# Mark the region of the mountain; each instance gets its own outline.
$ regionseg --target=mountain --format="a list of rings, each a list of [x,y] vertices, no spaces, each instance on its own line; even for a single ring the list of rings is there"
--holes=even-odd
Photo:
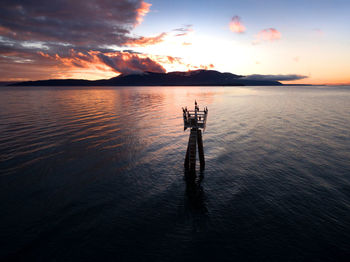
[[[230,73],[223,73],[213,70],[194,70],[196,71],[162,73],[146,72],[140,74],[120,75],[111,79],[90,81],[92,80],[70,79],[56,79],[48,80],[30,81],[11,84],[11,86],[236,86],[255,85],[253,86],[262,85],[282,85],[279,81],[257,80],[251,80],[247,79],[243,76],[237,75]]]

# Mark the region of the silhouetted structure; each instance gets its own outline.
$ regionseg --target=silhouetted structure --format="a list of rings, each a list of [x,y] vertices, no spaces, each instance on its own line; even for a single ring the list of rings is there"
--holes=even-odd
[[[205,130],[207,117],[208,113],[207,107],[200,111],[196,101],[195,102],[195,106],[194,110],[187,110],[187,107],[183,109],[184,130],[191,128],[187,150],[184,165],[186,169],[190,171],[190,173],[195,173],[196,163],[196,157],[197,143],[198,145],[198,151],[200,163],[200,169],[204,171],[205,165],[204,151],[203,146],[202,133],[201,129]]]

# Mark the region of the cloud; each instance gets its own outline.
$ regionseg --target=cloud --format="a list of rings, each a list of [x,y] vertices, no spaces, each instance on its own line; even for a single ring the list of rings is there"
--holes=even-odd
[[[177,58],[175,58],[171,56],[167,56],[168,59],[170,63],[174,63],[176,59]]]
[[[101,53],[97,55],[105,64],[109,66],[117,72],[124,74],[139,74],[147,71],[152,72],[165,73],[165,69],[158,63],[148,57],[140,57],[139,55],[127,53],[128,54],[118,53],[118,52],[110,55],[106,55]]]
[[[131,47],[151,45],[162,42],[168,35],[175,36],[181,36],[193,32],[192,25],[185,25],[170,32],[149,37],[145,36],[132,36],[132,30],[142,22],[146,14],[150,12],[151,4],[147,3],[142,0],[76,0],[72,1],[62,0],[49,1],[45,0],[2,0],[0,7],[0,62],[1,80],[9,79],[34,80],[39,79],[73,77],[92,79],[112,77],[120,73],[124,74],[139,73],[144,71],[159,72],[165,72],[163,65],[170,69],[182,67],[189,67],[180,58],[154,55],[134,52]],[[120,51],[123,47],[126,51]]]
[[[154,37],[143,37],[143,36],[136,38],[131,38],[126,41],[123,45],[132,47],[143,46],[154,45],[160,43],[164,41],[164,37],[168,34],[164,32]]]
[[[242,78],[242,79],[249,80],[257,80],[278,81],[290,81],[304,79],[309,77],[307,76],[293,74],[285,75],[266,75],[252,74],[254,75],[249,75]]]
[[[57,54],[53,55],[46,54],[42,52],[39,52],[39,55],[46,58],[57,61],[63,65],[69,68],[83,68],[87,69],[95,66],[100,70],[105,71],[111,70],[117,73],[126,74],[138,74],[142,73],[146,71],[153,72],[165,72],[165,69],[157,62],[146,56],[146,55],[121,51],[105,53],[97,51],[82,52],[76,51],[72,49],[69,53],[64,56],[61,56]]]
[[[255,41],[253,41],[253,44],[258,44],[265,41],[275,41],[281,39],[281,33],[277,30],[273,28],[268,28],[270,29],[265,29],[260,31],[255,37]]]
[[[3,36],[15,40],[23,40],[52,42],[60,42],[69,43],[73,45],[89,45],[91,46],[99,44],[121,44],[125,41],[130,30],[142,21],[143,16],[149,11],[150,5],[140,0],[117,0],[119,1],[107,0],[102,1],[96,0],[87,1],[81,0],[70,1],[62,0],[51,1],[41,0],[29,0],[25,1],[15,0],[3,0],[0,9],[1,16],[0,21],[1,28],[0,33]]]
[[[164,68],[156,61],[144,54],[135,53],[131,50],[110,52],[117,47],[130,46],[144,46],[161,42],[166,35],[166,32],[154,37],[132,37],[130,34],[133,29],[142,22],[144,17],[150,10],[151,4],[147,3],[142,0],[76,0],[72,1],[60,0],[51,1],[41,0],[3,0],[0,6],[0,71],[9,73],[9,78],[14,79],[16,74],[10,71],[21,72],[23,78],[36,79],[40,76],[47,75],[43,78],[67,76],[71,71],[73,75],[79,75],[79,72],[86,72],[87,78],[91,78],[89,73],[98,75],[104,79],[104,72],[108,76],[117,73],[132,73],[146,71],[163,72]]]
[[[242,24],[241,19],[239,16],[234,16],[234,18],[233,16],[229,25],[230,30],[235,33],[244,33],[246,30],[245,26]]]
[[[175,36],[185,36],[194,31],[192,27],[192,25],[184,25],[184,27],[179,28],[172,30],[178,33],[175,34]]]
[[[136,20],[137,21],[137,25],[141,23],[142,23],[143,19],[144,16],[149,12],[151,5],[151,4],[145,2],[141,2],[140,5],[140,6],[136,11],[137,15]]]
[[[203,69],[208,70],[209,69],[213,69],[214,67],[214,65],[212,64],[208,64],[210,65],[200,65],[200,68]]]

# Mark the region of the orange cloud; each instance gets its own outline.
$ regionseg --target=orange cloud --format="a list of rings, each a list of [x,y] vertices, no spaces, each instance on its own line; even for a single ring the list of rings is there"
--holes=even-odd
[[[132,47],[142,46],[153,45],[157,44],[164,41],[164,37],[168,34],[166,33],[162,33],[157,36],[153,37],[140,37],[132,39],[132,38],[127,40],[124,44],[124,45]]]
[[[275,41],[281,39],[281,33],[277,30],[273,28],[268,28],[270,29],[265,29],[260,31],[255,37],[257,39],[252,43],[255,44],[259,44],[260,42],[267,41]]]
[[[214,65],[212,64],[208,64],[210,65],[200,65],[199,68],[207,70],[209,69],[213,69],[214,67]]]
[[[93,69],[97,71],[104,71],[108,72],[112,71],[118,74],[134,74],[141,73],[146,71],[153,72],[165,72],[165,70],[158,62],[151,58],[146,55],[141,54],[137,54],[126,52],[115,52],[103,53],[99,51],[90,51],[86,53],[78,52],[72,49],[71,49],[69,53],[65,58],[57,54],[53,55],[46,54],[42,52],[39,52],[40,55],[44,57],[49,59],[58,61],[62,65],[68,68],[75,69],[73,68]]]
[[[183,58],[179,57],[170,56],[154,55],[148,55],[151,59],[155,61],[161,65],[165,68],[167,72],[172,71],[179,71],[203,69],[207,70],[215,68],[213,64],[202,64],[200,65],[190,64],[183,61]]]
[[[245,32],[246,29],[244,25],[242,24],[241,19],[239,16],[234,16],[234,18],[233,16],[229,25],[230,30],[235,33],[241,33]]]
[[[145,2],[141,2],[140,7],[136,10],[137,14],[136,19],[136,25],[138,25],[143,22],[143,17],[148,13],[152,4],[147,3]]]
[[[167,56],[168,59],[170,63],[174,63],[175,59],[175,58],[171,56]]]
[[[108,53],[106,54],[100,53],[96,55],[100,60],[102,62],[113,69],[115,72],[125,74],[139,74],[145,72],[150,72],[165,73],[166,71],[163,66],[156,61],[145,55],[139,54],[135,54],[120,52],[116,52],[112,53]]]
[[[52,77],[59,78],[67,78],[67,77],[91,79],[103,79],[121,74],[139,74],[143,72],[156,72],[160,73],[168,71],[178,71],[202,69],[208,70],[214,68],[214,64],[204,64],[196,65],[184,63],[181,57],[154,55],[126,52],[124,51],[108,52],[95,51],[81,52],[72,49],[65,56],[57,54],[52,55],[41,52],[37,52],[42,58],[51,62],[51,65],[55,67],[56,74]]]

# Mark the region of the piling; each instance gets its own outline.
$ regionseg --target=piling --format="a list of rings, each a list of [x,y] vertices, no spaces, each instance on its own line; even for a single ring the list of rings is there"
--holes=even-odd
[[[185,169],[191,173],[195,173],[196,167],[196,163],[197,147],[198,145],[198,153],[200,164],[200,170],[203,171],[205,167],[205,162],[203,142],[202,135],[202,130],[205,130],[208,111],[207,107],[201,111],[197,105],[197,103],[195,100],[195,110],[187,110],[187,106],[185,109],[183,107],[184,129],[191,128],[184,164]]]
[[[204,170],[205,166],[204,150],[203,146],[202,133],[200,129],[198,129],[197,132],[198,151],[199,155],[200,165],[200,169],[203,170]]]

